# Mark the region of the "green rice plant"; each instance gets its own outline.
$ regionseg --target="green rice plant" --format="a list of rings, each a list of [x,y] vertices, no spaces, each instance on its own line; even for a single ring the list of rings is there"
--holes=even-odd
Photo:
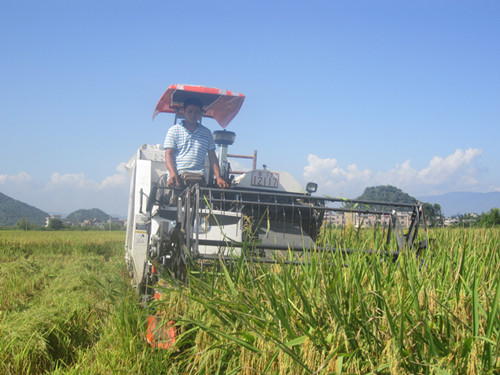
[[[157,306],[168,318],[176,320],[181,334],[178,344],[184,349],[175,357],[176,369],[196,374],[218,371],[245,373],[378,373],[484,373],[498,370],[498,334],[499,330],[498,299],[499,231],[494,229],[449,230],[440,229],[430,232],[434,242],[420,258],[406,250],[395,263],[377,254],[354,253],[347,257],[339,252],[331,254],[307,251],[309,262],[293,266],[282,263],[272,266],[241,261],[231,267],[221,262],[209,272],[190,276],[189,285],[163,289],[164,298]],[[344,238],[335,229],[333,233],[323,233],[323,240],[337,247],[366,248],[377,249],[377,237],[362,231]],[[182,301],[180,309],[175,301]]]

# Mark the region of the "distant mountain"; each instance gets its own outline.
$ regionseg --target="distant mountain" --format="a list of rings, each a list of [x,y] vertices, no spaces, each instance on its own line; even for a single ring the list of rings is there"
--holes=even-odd
[[[45,218],[49,216],[49,214],[37,208],[12,198],[0,192],[0,226],[15,226],[17,222],[23,218],[27,218],[28,222],[43,225],[45,224]]]
[[[490,211],[491,208],[500,208],[500,192],[481,193],[469,192],[453,192],[440,195],[430,196],[422,196],[417,198],[423,202],[436,203],[440,205],[443,213],[446,217],[458,214],[473,213],[479,214]]]
[[[92,221],[104,222],[110,219],[110,215],[107,214],[101,210],[96,208],[91,209],[81,209],[73,212],[66,217],[64,221],[69,223],[74,224],[82,223],[87,220]]]

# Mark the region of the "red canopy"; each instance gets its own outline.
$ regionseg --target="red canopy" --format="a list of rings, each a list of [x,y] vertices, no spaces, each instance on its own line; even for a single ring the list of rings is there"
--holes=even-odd
[[[159,112],[174,113],[182,115],[184,112],[183,104],[186,99],[191,97],[195,97],[202,101],[204,113],[203,116],[213,118],[224,128],[229,124],[239,111],[245,98],[244,95],[226,90],[201,86],[177,84],[173,84],[164,93],[160,99],[154,111],[153,120]]]

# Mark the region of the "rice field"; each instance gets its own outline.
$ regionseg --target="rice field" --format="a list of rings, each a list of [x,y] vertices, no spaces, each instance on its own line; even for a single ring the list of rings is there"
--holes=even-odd
[[[124,234],[116,232],[68,232],[0,231],[0,374],[40,374],[76,363],[80,355],[99,341],[103,330],[110,316],[116,309],[116,304],[121,304],[127,289],[125,282],[121,254]]]
[[[500,228],[471,229],[438,229],[430,232],[431,244],[418,260],[412,253],[403,254],[396,263],[377,255],[355,254],[344,258],[340,253],[331,254],[311,253],[309,263],[295,266],[254,264],[243,261],[228,265],[219,263],[189,275],[189,285],[180,285],[165,277],[161,300],[142,309],[128,283],[123,258],[124,234],[115,232],[0,232],[0,373],[13,374],[143,374],[495,374],[500,372],[500,306]],[[150,349],[145,340],[146,317],[153,311],[169,320],[175,320],[179,336],[171,350]],[[382,238],[370,232],[329,229],[320,239],[335,245],[356,248],[377,248]]]

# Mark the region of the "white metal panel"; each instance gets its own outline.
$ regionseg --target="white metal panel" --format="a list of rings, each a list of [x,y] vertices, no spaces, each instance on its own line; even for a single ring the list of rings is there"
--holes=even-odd
[[[146,258],[148,240],[147,227],[147,216],[145,212],[148,197],[151,190],[151,161],[147,160],[136,160],[135,183],[134,206],[134,217],[132,245],[132,255],[134,267],[134,280],[136,284],[140,283],[143,277],[144,265]]]
[[[278,174],[279,176],[276,184],[272,184],[272,186],[256,186],[252,178],[257,173],[261,172],[266,174],[270,172],[269,170],[254,170],[246,173],[240,176],[235,179],[235,187],[250,188],[254,190],[270,190],[278,192],[305,193],[304,189],[288,172],[280,171],[272,171],[272,174]]]
[[[201,222],[194,225],[194,233],[197,233],[200,240],[231,241],[241,242],[242,240],[243,221],[242,214],[238,212],[233,212],[214,210],[201,210],[200,216]],[[225,247],[220,248],[216,246],[199,245],[199,252],[202,254],[240,255],[242,249],[238,248],[233,249]]]

